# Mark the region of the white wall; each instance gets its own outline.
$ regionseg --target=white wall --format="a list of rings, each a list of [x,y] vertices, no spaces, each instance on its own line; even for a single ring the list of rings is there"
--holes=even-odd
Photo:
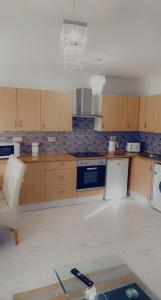
[[[156,76],[140,80],[141,94],[142,95],[154,95],[161,94],[161,74],[160,76]]]
[[[79,87],[89,87],[89,78],[94,73],[81,71],[68,72],[64,70],[56,69],[54,65],[44,66],[44,68],[37,65],[21,65],[1,64],[0,79],[0,86],[9,86],[33,88],[44,89],[67,90],[73,90]],[[104,88],[104,93],[115,94],[132,94],[136,95],[140,93],[140,81],[136,80],[122,79],[117,78],[113,78],[108,80]]]
[[[141,90],[140,81],[140,80],[125,79],[117,78],[109,78],[107,81],[107,82],[104,87],[104,93],[110,94],[135,95],[140,95]]]

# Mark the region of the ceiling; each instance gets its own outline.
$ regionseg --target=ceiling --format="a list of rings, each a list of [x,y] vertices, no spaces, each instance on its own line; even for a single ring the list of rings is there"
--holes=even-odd
[[[83,69],[86,72],[98,72],[112,77],[135,78],[142,78],[154,75],[161,74],[161,0],[75,0],[76,17],[88,23],[88,40],[86,57],[84,58]],[[72,15],[72,0],[0,0],[0,70],[12,65],[21,66],[27,66],[33,68],[45,68],[49,67],[58,70],[63,70],[63,62],[60,50],[60,31],[62,22],[64,18],[70,18]]]

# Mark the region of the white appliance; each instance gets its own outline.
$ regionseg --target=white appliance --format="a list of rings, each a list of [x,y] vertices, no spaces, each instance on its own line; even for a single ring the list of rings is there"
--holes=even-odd
[[[129,152],[140,152],[140,143],[138,142],[127,142],[126,145],[126,151]]]
[[[9,158],[10,155],[15,155],[13,156],[19,157],[20,155],[20,143],[12,142],[0,142],[0,159],[7,158]]]
[[[158,163],[154,165],[153,170],[153,181],[152,198],[152,207],[160,211],[161,211],[161,164],[158,164]]]
[[[127,158],[123,158],[119,159],[111,159],[107,160],[106,177],[106,185],[105,200],[112,199],[118,199],[123,198],[127,196],[127,191],[128,173],[129,159]]]
[[[115,140],[109,140],[108,152],[110,153],[114,153],[116,151],[117,143]]]

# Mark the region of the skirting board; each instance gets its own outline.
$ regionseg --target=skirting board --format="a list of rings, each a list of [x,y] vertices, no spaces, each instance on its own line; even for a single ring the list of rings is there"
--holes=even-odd
[[[96,196],[83,197],[61,200],[57,200],[40,203],[27,204],[23,204],[19,205],[19,211],[22,212],[32,211],[37,210],[46,209],[50,208],[67,206],[84,204],[85,203],[95,203],[103,201],[103,195],[94,195]]]

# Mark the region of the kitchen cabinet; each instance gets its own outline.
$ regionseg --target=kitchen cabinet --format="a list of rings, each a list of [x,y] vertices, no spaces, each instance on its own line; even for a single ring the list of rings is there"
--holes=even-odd
[[[44,163],[42,162],[37,162],[33,163],[27,163],[27,169],[22,186],[21,192],[20,203],[23,204],[28,204],[42,202],[44,201]]]
[[[6,159],[4,160],[5,159],[1,160],[0,161],[0,190],[2,187],[3,179],[6,165],[7,161]]]
[[[54,162],[37,162],[27,163],[27,169],[22,187],[20,203],[23,204],[28,204],[41,202],[48,201],[57,200],[69,198],[76,198],[76,161],[56,161]]]
[[[64,199],[69,198],[75,198],[76,196],[76,168],[77,166],[75,161],[63,161],[59,162],[47,163],[45,165],[45,201],[56,200]]]
[[[145,131],[150,132],[161,132],[161,96],[159,95],[155,96],[148,96],[147,99],[146,116],[146,126]]]
[[[41,130],[44,131],[72,131],[72,105],[73,103],[72,94],[63,92],[49,91],[42,91],[41,94]]]
[[[100,99],[99,112],[97,112],[97,114],[102,116],[102,118],[100,117],[96,117],[95,120],[95,124],[94,129],[98,131],[134,131],[138,129],[139,111],[139,97],[135,96],[111,96],[103,95]]]
[[[159,95],[155,95],[157,96],[144,96],[140,97],[140,104],[139,123],[139,129],[140,131],[151,132],[161,132],[161,116],[160,118],[161,110],[161,96]]]
[[[126,124],[126,113],[127,97],[125,96],[111,96],[103,95],[100,99],[100,103],[101,107],[100,111],[100,115],[102,115],[102,118],[98,117],[95,118],[95,124],[94,129],[100,131],[120,131],[125,130]]]
[[[131,131],[136,131],[138,130],[139,116],[140,101],[140,97],[138,96],[128,96],[127,99],[127,106],[126,108],[127,114],[126,118],[127,124],[125,124],[126,130]]]
[[[146,129],[146,115],[147,101],[147,97],[145,96],[141,96],[140,99],[140,103],[139,118],[139,125],[138,127],[139,131],[145,131]]]
[[[151,194],[152,180],[152,169],[154,162],[154,160],[140,157],[135,157],[133,158],[132,159],[130,173],[130,191],[137,193],[148,199],[150,199]]]
[[[16,88],[11,88],[1,87],[0,90],[0,131],[15,131],[17,128],[17,105],[16,92]]]
[[[17,105],[18,117],[18,121],[17,125],[19,131],[40,131],[40,92],[39,90],[27,89],[17,89]]]

